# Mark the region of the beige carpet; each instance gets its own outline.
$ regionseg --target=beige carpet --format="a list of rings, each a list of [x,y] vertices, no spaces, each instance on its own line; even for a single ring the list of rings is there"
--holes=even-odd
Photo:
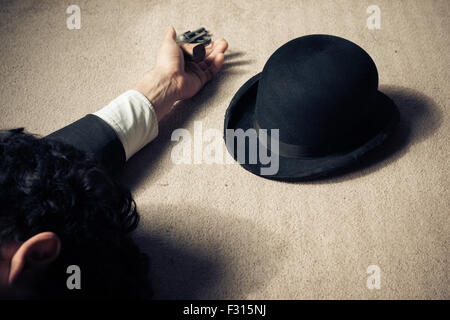
[[[449,56],[450,4],[449,0],[371,1],[255,1],[144,1],[75,0],[67,1],[1,1],[0,20],[1,128],[25,126],[28,131],[45,135],[103,106],[132,85],[145,70],[151,68],[165,27],[170,23],[179,31],[204,26],[230,42],[224,71],[192,100],[184,103],[176,114],[160,128],[160,136],[130,160],[123,174],[123,179],[133,192],[143,219],[136,239],[152,257],[154,287],[157,298],[327,299],[353,298],[357,299],[450,298],[449,250],[450,244],[450,141],[449,106],[450,60]],[[211,128],[222,130],[224,113],[233,95],[248,78],[260,71],[272,52],[290,39],[311,33],[327,33],[345,37],[359,44],[371,54],[379,69],[381,89],[397,102],[402,118],[401,125],[385,150],[377,154],[360,169],[332,179],[311,183],[287,184],[258,178],[236,165],[176,165],[171,160],[171,131],[181,127],[193,132],[194,121],[202,121],[204,130]],[[366,26],[367,6],[377,4],[381,10],[381,30],[369,30]],[[73,3],[81,7],[81,30],[68,30],[66,8]],[[381,289],[369,290],[366,285],[368,265],[378,265],[381,271]]]

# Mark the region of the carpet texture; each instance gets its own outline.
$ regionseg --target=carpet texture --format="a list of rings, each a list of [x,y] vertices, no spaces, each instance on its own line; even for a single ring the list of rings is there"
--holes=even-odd
[[[203,26],[230,42],[223,71],[194,98],[179,105],[176,113],[161,125],[159,137],[130,159],[120,178],[132,191],[143,219],[135,238],[152,258],[152,275],[156,298],[311,299],[359,299],[450,298],[449,250],[450,246],[450,123],[450,59],[448,53],[450,42],[450,2],[446,0],[374,1],[327,0],[283,1],[149,1],[141,0],[0,1],[0,31],[1,129],[25,126],[28,131],[45,135],[100,108],[133,85],[152,65],[165,29],[171,23],[178,32]],[[178,143],[169,140],[175,128],[185,128],[193,135],[195,121],[201,121],[202,128],[222,131],[225,110],[234,94],[245,81],[261,70],[272,52],[290,39],[312,33],[334,34],[356,42],[371,55],[379,71],[380,89],[396,102],[401,112],[401,124],[384,149],[373,154],[356,169],[330,179],[307,183],[283,183],[259,178],[242,169],[238,164],[175,164],[171,159],[172,148]],[[81,8],[81,30],[68,30],[66,9],[74,3]],[[370,4],[380,7],[381,29],[370,30],[366,24]],[[380,289],[369,289],[366,284],[370,264],[380,269]]]

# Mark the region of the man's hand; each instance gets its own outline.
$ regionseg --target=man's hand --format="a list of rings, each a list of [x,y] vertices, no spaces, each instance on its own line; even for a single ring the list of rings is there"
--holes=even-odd
[[[224,60],[224,54],[229,44],[222,38],[211,43],[205,47],[206,51],[205,59],[200,62],[185,61],[182,50],[175,41],[176,37],[176,33],[173,27],[169,27],[166,32],[164,39],[160,48],[154,69],[146,73],[142,79],[137,83],[134,89],[139,91],[145,95],[154,106],[159,121],[169,112],[176,101],[190,98],[196,94],[206,83],[214,77],[221,68]]]

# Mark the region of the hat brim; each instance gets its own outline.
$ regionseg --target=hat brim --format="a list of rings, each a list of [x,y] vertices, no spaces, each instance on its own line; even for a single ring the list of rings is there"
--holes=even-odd
[[[286,181],[307,181],[329,176],[341,169],[347,168],[356,162],[369,151],[374,149],[382,144],[392,132],[399,119],[399,112],[394,102],[382,92],[378,91],[375,104],[377,109],[375,115],[371,119],[370,127],[374,128],[372,133],[368,139],[362,144],[352,150],[345,153],[333,154],[321,157],[311,158],[290,158],[279,155],[278,170],[274,175],[262,175],[260,170],[264,167],[268,167],[272,164],[263,165],[258,158],[256,163],[248,163],[249,155],[249,146],[246,142],[245,149],[245,163],[239,164],[244,168],[252,173],[265,178]],[[241,129],[245,131],[249,129],[254,129],[254,115],[258,85],[262,73],[258,73],[246,82],[237,92],[233,98],[226,112],[224,124],[224,138],[226,141],[226,129],[232,129],[234,130]],[[235,160],[237,159],[236,150],[228,150]],[[263,144],[258,143],[258,148],[264,148]]]

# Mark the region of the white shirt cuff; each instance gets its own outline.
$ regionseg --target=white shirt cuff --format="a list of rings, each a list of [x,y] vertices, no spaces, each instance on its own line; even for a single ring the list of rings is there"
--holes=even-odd
[[[154,108],[147,98],[141,93],[135,90],[128,90],[112,101],[106,106],[93,114],[99,117],[109,124],[114,129],[123,145],[125,151],[126,159],[127,160],[152,140],[158,136],[158,122]]]

